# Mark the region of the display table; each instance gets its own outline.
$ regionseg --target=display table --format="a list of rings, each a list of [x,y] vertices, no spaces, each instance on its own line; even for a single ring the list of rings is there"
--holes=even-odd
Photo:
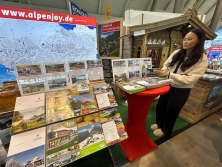
[[[142,92],[131,94],[126,93],[126,97],[128,102],[128,115],[125,127],[129,137],[125,140],[121,142],[120,143],[120,147],[121,146],[129,161],[133,161],[143,155],[157,148],[157,146],[148,135],[146,131],[146,120],[149,109],[152,103],[157,96],[160,95],[167,93],[170,89],[170,85],[162,86],[162,87],[146,90]]]

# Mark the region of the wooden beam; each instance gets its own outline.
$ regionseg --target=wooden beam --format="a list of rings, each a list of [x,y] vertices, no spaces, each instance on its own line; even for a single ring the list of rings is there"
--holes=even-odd
[[[152,0],[152,2],[147,4],[146,12],[147,11],[149,11],[150,10],[154,0]],[[148,2],[149,2],[149,1],[148,0]]]
[[[99,0],[98,13],[99,14],[100,14],[101,6],[101,4],[102,0]]]
[[[175,1],[176,0],[171,0],[168,4],[166,8],[165,7],[165,11],[168,11],[169,9]]]
[[[198,1],[197,8],[196,10],[198,11],[200,9],[204,6],[207,1],[208,0],[202,0],[202,2]]]
[[[129,0],[127,0],[124,12],[123,13],[123,18],[124,16],[124,15],[129,3]]]

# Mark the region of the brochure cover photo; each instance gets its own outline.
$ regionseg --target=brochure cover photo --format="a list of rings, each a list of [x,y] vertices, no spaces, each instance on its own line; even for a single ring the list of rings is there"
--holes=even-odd
[[[58,166],[62,166],[67,163],[69,163],[79,158],[80,151],[79,148],[79,141],[78,136],[76,123],[75,119],[70,119],[72,120],[62,121],[62,122],[50,125],[47,126],[47,132],[46,139],[47,137],[46,146],[46,153],[47,157],[46,158],[46,162],[47,166],[52,166],[56,164],[56,162]]]
[[[78,129],[79,143],[80,149],[80,153],[81,157],[83,157],[93,153],[106,147],[106,143],[103,132],[101,124],[99,120],[99,114],[97,113],[93,113],[95,114],[92,114],[80,117],[76,119]]]
[[[98,108],[101,109],[108,108],[112,107],[117,106],[117,103],[113,92],[112,89],[109,84],[101,84],[103,85],[94,86],[93,89],[97,102]]]
[[[12,136],[9,149],[8,154],[6,161],[6,167],[14,167],[32,166],[45,167],[45,126],[41,128],[37,129]]]
[[[63,90],[59,90],[51,92],[47,92],[46,95],[46,123],[52,123],[58,121],[64,120],[65,119],[74,117],[74,114],[72,106],[71,92],[69,89],[65,89]]]
[[[77,96],[72,96],[72,103],[75,115],[78,115],[80,113],[82,115],[92,113],[96,111],[97,111],[97,107],[96,102],[93,95],[89,93],[90,94],[84,94]]]
[[[30,129],[36,128],[44,125],[45,123],[45,94],[43,93],[39,94],[31,95],[27,96],[17,97],[12,121],[12,125],[11,132],[14,133],[20,132],[23,131]]]

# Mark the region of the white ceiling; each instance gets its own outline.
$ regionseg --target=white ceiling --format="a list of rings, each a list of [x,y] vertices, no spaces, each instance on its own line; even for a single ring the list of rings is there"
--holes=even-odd
[[[128,9],[140,10],[144,11],[148,11],[151,9],[152,3],[154,0],[72,0],[74,3],[78,5],[88,13],[104,15],[107,4],[111,4],[112,8],[112,16],[117,17],[123,17],[124,15],[124,11]],[[16,3],[26,4],[40,6],[45,7],[49,7],[59,9],[68,10],[67,0],[0,0],[1,1],[10,1]],[[217,0],[199,0],[197,6],[197,10],[198,14],[204,14],[206,15],[205,24],[209,26],[212,17],[217,3]],[[176,0],[155,0],[157,3],[156,11],[169,12],[173,12],[173,7]],[[186,12],[188,8],[192,8],[193,4],[194,4],[195,0],[185,0],[184,11],[183,9],[184,14]],[[221,20],[218,24],[218,28],[222,26],[222,22]]]

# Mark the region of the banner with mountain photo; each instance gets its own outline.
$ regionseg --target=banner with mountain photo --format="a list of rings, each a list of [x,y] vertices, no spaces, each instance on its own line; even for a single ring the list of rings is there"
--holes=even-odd
[[[100,59],[104,59],[121,58],[122,54],[122,41],[120,38],[122,35],[122,19],[111,19],[113,20],[109,20],[98,22],[97,23],[97,33],[98,39],[97,37],[98,43],[98,47],[99,47],[98,51],[99,57]]]

